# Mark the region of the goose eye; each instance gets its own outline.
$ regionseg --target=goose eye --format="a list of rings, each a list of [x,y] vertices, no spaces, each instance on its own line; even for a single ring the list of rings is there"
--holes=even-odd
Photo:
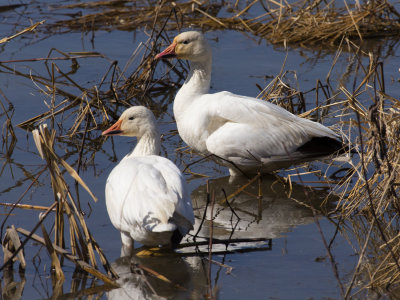
[[[129,117],[129,120],[134,120],[134,117]]]
[[[183,43],[184,44],[188,44],[190,42],[188,40],[184,40]]]

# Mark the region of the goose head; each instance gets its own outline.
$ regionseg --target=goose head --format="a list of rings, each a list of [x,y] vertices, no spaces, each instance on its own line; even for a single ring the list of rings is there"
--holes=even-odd
[[[211,59],[211,48],[208,43],[203,34],[199,32],[193,31],[187,31],[189,32],[184,32],[176,36],[173,41],[172,44],[160,53],[156,55],[155,59],[166,58],[172,58],[185,59],[190,61],[199,62],[206,61]]]
[[[155,118],[153,114],[150,110],[143,106],[134,106],[124,111],[120,117],[118,121],[109,128],[102,133],[102,135],[107,136],[112,136],[117,135],[133,137],[141,137],[146,134],[156,134],[157,132],[156,122]]]

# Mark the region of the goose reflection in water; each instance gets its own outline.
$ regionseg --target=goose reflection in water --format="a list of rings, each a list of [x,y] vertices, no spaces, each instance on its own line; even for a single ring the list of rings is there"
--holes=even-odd
[[[312,205],[319,214],[323,203],[325,203],[324,209],[329,209],[335,199],[333,195],[329,195],[326,189],[305,187],[301,185],[293,183],[291,189],[273,176],[263,175],[261,182],[257,179],[240,192],[235,194],[250,182],[245,179],[239,178],[230,184],[230,176],[214,179],[209,181],[210,196],[213,192],[215,196],[213,211],[213,238],[220,239],[229,239],[258,238],[271,239],[281,237],[292,230],[295,226],[314,222],[314,217],[309,205]],[[196,217],[196,223],[193,232],[198,232],[198,237],[208,238],[210,234],[210,221],[211,205],[207,205],[207,185],[203,185],[193,191],[191,196]],[[205,220],[202,225],[200,221],[203,217],[206,206],[207,211]],[[226,205],[226,195],[230,204]]]
[[[160,299],[204,299],[204,294],[206,291],[206,281],[205,272],[198,269],[201,264],[201,257],[190,257],[190,264],[183,258],[176,256],[144,257],[132,256],[131,258],[127,257],[121,257],[114,262],[112,266],[119,276],[118,283],[121,287],[107,292],[108,299],[118,300],[131,299],[143,300]]]
[[[24,289],[26,282],[25,274],[22,272],[20,272],[20,279],[19,283],[18,281],[14,279],[14,270],[11,268],[7,268],[2,272],[3,278],[0,278],[0,299],[9,300],[15,300],[22,299],[22,297]]]

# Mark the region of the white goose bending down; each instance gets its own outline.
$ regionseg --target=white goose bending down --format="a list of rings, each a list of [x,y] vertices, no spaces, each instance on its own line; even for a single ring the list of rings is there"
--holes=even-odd
[[[191,67],[189,75],[181,88],[176,95],[173,108],[179,134],[185,143],[198,152],[204,155],[214,154],[218,163],[228,166],[232,176],[244,172],[255,172],[259,170],[264,173],[287,167],[293,164],[327,156],[339,150],[343,147],[340,137],[331,130],[321,124],[296,116],[284,109],[271,103],[254,98],[237,95],[225,91],[209,95],[212,65],[212,56],[211,49],[204,36],[200,32],[191,31],[182,33],[175,37],[172,44],[156,56],[156,58],[175,58],[189,60]]]
[[[158,156],[160,149],[160,137],[154,116],[151,111],[142,106],[135,106],[124,111],[119,120],[102,134],[106,136],[120,135],[133,137],[137,137],[137,146],[121,160],[119,164],[112,170],[107,180],[105,191],[107,210],[112,223],[121,233],[122,247],[121,256],[130,255],[133,249],[133,244],[135,240],[146,246],[154,246],[167,245],[176,246],[187,232],[193,228],[194,218],[191,200],[184,180],[181,173],[174,163],[163,157]]]

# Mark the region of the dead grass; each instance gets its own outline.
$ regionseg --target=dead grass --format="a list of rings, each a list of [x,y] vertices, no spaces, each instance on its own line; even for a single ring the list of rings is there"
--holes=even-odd
[[[353,40],[362,41],[366,39],[398,36],[400,29],[399,14],[392,4],[387,1],[366,1],[349,4],[345,1],[313,1],[303,0],[292,3],[270,0],[261,2],[256,0],[244,5],[240,2],[227,1],[174,1],[170,0],[158,1],[117,1],[113,0],[84,3],[55,7],[55,9],[86,9],[92,12],[50,24],[47,27],[52,30],[56,27],[66,31],[73,30],[92,32],[99,30],[154,30],[161,31],[162,29],[180,31],[189,27],[201,28],[203,30],[210,30],[231,29],[245,32],[267,40],[271,43],[281,45],[286,44],[320,48],[320,43],[324,42],[324,48],[337,46],[344,37]]]
[[[342,183],[343,192],[339,206],[341,215],[349,219],[358,244],[359,263],[354,274],[352,284],[361,273],[368,288],[374,288],[384,293],[398,288],[400,281],[399,249],[400,245],[399,233],[399,214],[400,210],[399,185],[400,180],[399,165],[400,159],[399,142],[399,131],[400,101],[386,93],[383,65],[372,56],[367,64],[360,62],[360,69],[364,76],[360,83],[351,91],[342,86],[341,90],[348,100],[348,110],[352,112],[354,118],[349,120],[349,132],[353,132],[352,142],[356,147],[360,162],[354,161],[353,168],[348,172],[347,177]]]
[[[329,166],[326,171],[314,172],[321,182],[327,184],[339,197],[335,211],[328,214],[337,222],[337,228],[348,240],[358,257],[358,263],[354,270],[343,297],[347,299],[354,297],[361,297],[370,291],[388,295],[396,295],[400,282],[400,234],[400,221],[399,217],[400,209],[400,163],[399,139],[400,121],[400,100],[389,95],[386,89],[387,79],[384,75],[384,66],[376,54],[366,53],[359,47],[349,41],[338,48],[338,55],[343,53],[341,47],[346,47],[350,54],[349,65],[352,75],[342,73],[344,80],[332,81],[328,74],[326,85],[317,80],[314,96],[318,104],[318,94],[322,94],[326,97],[315,109],[302,113],[315,119],[319,116],[335,117],[336,129],[347,140],[349,147],[355,153],[349,154],[352,158],[343,169],[339,169],[332,174]],[[289,88],[290,92],[289,99],[301,106],[305,105],[299,92]],[[337,163],[333,162],[332,167],[337,169]],[[335,69],[336,59],[331,68]],[[289,183],[292,177],[288,176],[287,180]],[[289,107],[296,105],[291,103]]]
[[[21,228],[11,230],[7,230],[7,234],[3,243],[5,251],[4,263],[1,267],[1,269],[12,264],[14,257],[18,257],[23,268],[25,268],[25,263],[22,250],[25,244],[28,240],[33,239],[42,244],[46,247],[51,259],[51,266],[54,271],[53,274],[58,285],[62,284],[65,278],[62,269],[62,262],[59,257],[60,255],[72,261],[79,268],[91,274],[97,278],[110,285],[116,285],[114,281],[117,276],[110,266],[103,252],[91,234],[85,222],[84,216],[72,194],[63,173],[60,168],[61,165],[69,175],[87,191],[95,202],[97,199],[78,174],[70,165],[57,155],[54,151],[56,133],[53,129],[50,133],[46,126],[42,126],[38,129],[33,130],[33,138],[40,155],[46,162],[46,167],[50,175],[52,188],[54,195],[54,202],[44,213],[40,215],[40,220],[30,232]],[[52,242],[46,229],[43,225],[43,220],[55,210],[54,242]],[[98,271],[98,265],[95,252],[96,253],[108,275],[106,275]],[[35,232],[40,226],[42,230],[43,238],[36,237]],[[17,231],[28,237],[22,242],[19,241]],[[65,234],[65,230],[69,231],[69,242],[66,241]],[[66,246],[71,252],[65,250]]]

